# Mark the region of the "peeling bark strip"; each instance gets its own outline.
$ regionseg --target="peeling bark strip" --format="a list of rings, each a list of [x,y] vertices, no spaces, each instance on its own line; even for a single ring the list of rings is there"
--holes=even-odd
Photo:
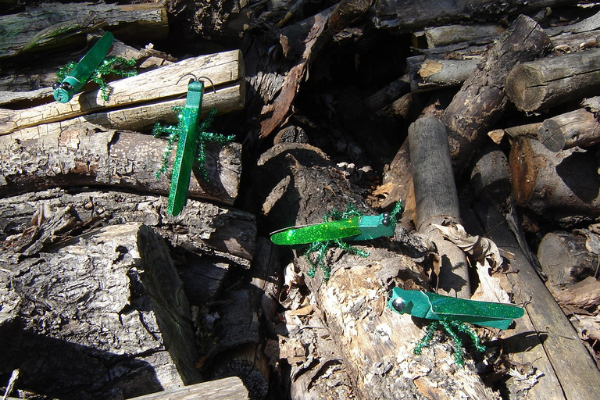
[[[506,91],[512,102],[520,109],[524,111],[535,111],[550,107],[583,97],[594,96],[600,89],[600,49],[592,49],[587,51],[546,58],[518,65],[511,70],[506,79]]]
[[[18,133],[0,137],[0,195],[5,196],[60,186],[110,185],[150,193],[168,193],[170,183],[167,175],[156,180],[155,173],[159,169],[166,144],[165,140],[142,134],[111,131],[100,132],[84,129],[70,129],[58,134],[22,136]],[[231,205],[237,197],[241,173],[241,145],[236,143],[226,146],[208,144],[207,149],[207,161],[206,165],[209,181],[205,182],[200,175],[191,177],[189,197],[193,198],[208,199]]]
[[[532,60],[542,55],[549,47],[551,43],[549,38],[535,21],[521,14],[490,50],[485,60],[480,64],[479,69],[463,85],[443,114],[442,120],[449,129],[450,148],[455,170],[461,170],[466,167],[471,158],[477,152],[491,127],[501,117],[507,103],[507,99],[504,89],[506,75],[515,64]]]
[[[43,3],[36,7],[28,7],[27,11],[15,14],[0,16],[0,25],[3,29],[3,33],[0,37],[0,58],[12,56],[24,52],[44,51],[67,47],[77,41],[76,35],[82,38],[87,30],[101,24],[117,35],[145,41],[151,41],[165,38],[169,30],[166,9],[164,3],[155,3],[123,5],[83,3],[47,4]]]
[[[10,133],[24,128],[40,126],[36,131],[51,132],[60,128],[52,123],[62,122],[60,129],[84,119],[114,129],[139,129],[151,126],[159,120],[175,123],[177,119],[171,107],[184,105],[189,79],[180,79],[187,74],[208,77],[216,87],[206,87],[203,110],[207,111],[214,106],[220,114],[243,108],[245,99],[244,70],[243,58],[239,50],[225,52],[191,58],[175,63],[132,77],[108,83],[111,91],[108,101],[102,100],[100,90],[76,94],[70,102],[63,104],[55,102],[50,94],[46,104],[21,110],[0,109],[0,134]]]
[[[196,347],[188,304],[167,247],[161,238],[149,228],[138,223],[109,226],[80,237],[50,252],[18,262],[19,257],[10,257],[10,252],[2,252],[3,280],[9,278],[11,283],[4,298],[13,299],[12,312],[22,323],[17,358],[21,373],[18,387],[54,397],[86,399],[112,398],[116,395],[126,398],[199,382],[200,376],[194,366]]]

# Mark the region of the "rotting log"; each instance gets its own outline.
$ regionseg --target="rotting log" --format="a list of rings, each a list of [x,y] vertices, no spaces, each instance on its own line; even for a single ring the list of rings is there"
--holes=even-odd
[[[40,192],[33,192],[11,197],[0,198],[0,235],[3,239],[2,246],[18,246],[21,252],[29,256],[35,254],[45,247],[66,239],[71,232],[86,232],[95,227],[115,225],[125,221],[142,223],[160,234],[177,252],[195,254],[199,261],[187,254],[185,264],[176,259],[181,275],[188,278],[184,282],[190,301],[197,305],[214,298],[222,283],[215,282],[224,271],[234,264],[249,270],[256,246],[256,224],[253,215],[235,209],[219,207],[212,204],[189,200],[182,213],[175,217],[166,214],[166,197],[109,191],[100,192],[83,190],[78,193],[61,189],[51,189]],[[55,214],[69,208],[73,214],[68,225],[45,225]],[[204,292],[195,292],[199,285]],[[205,285],[198,280],[208,280]],[[206,277],[198,273],[199,268]]]
[[[195,384],[179,388],[133,398],[130,400],[192,400],[200,398],[204,400],[250,400],[247,390],[239,377],[229,377],[221,379]]]
[[[375,3],[373,7],[373,21],[378,27],[396,31],[409,32],[429,26],[435,26],[477,20],[497,20],[508,15],[525,14],[544,9],[548,7],[552,8],[564,5],[571,5],[573,1],[565,0],[538,0],[525,2],[517,0],[491,2],[486,0],[478,0],[466,2],[459,2],[451,0],[444,0],[440,1],[434,0],[405,0],[401,1],[391,0],[383,0]]]
[[[42,51],[55,51],[59,49],[68,49],[85,43],[85,33],[100,26],[104,27],[119,36],[148,41],[164,39],[169,31],[166,7],[163,3],[153,3],[122,5],[98,3],[70,3],[64,4],[42,3],[35,7],[30,7],[24,12],[0,16],[0,24],[3,28],[4,33],[0,38],[0,59],[16,55],[25,54]]]
[[[548,278],[550,284],[557,288],[569,286],[582,280],[589,276],[593,276],[597,274],[600,261],[600,257],[587,249],[586,243],[589,239],[587,236],[580,233],[572,232],[557,231],[548,233],[544,236],[538,247],[537,255],[544,273]]]
[[[29,108],[19,109],[0,109],[0,134],[23,130],[27,133],[57,132],[86,121],[114,129],[140,130],[151,127],[157,120],[175,124],[178,119],[172,107],[184,105],[189,79],[181,79],[188,74],[207,77],[202,109],[204,114],[213,107],[222,114],[243,108],[245,100],[245,88],[243,59],[239,50],[225,52],[191,58],[131,77],[109,83],[110,95],[108,101],[103,100],[99,89],[76,94],[69,103],[57,103],[51,96],[45,99],[46,103]]]
[[[573,53],[552,57],[548,57],[538,60],[521,64],[515,66],[506,77],[506,92],[510,99],[520,110],[530,112],[544,109],[574,100],[595,95],[600,88],[600,49],[591,49],[581,52]]]
[[[501,214],[491,206],[479,203],[473,207],[487,236],[494,241],[498,248],[511,254],[510,266],[513,272],[506,275],[512,287],[516,302],[523,305],[534,328],[535,332],[524,332],[524,338],[517,338],[511,341],[511,352],[524,352],[529,345],[538,346],[534,340],[538,338],[551,364],[551,371],[543,363],[545,358],[536,359],[526,358],[528,352],[522,353],[527,362],[530,362],[546,375],[539,378],[544,390],[542,398],[560,398],[561,390],[556,387],[555,375],[565,398],[571,400],[595,398],[600,390],[600,372],[570,322],[537,274],[521,250],[513,235],[508,228]],[[527,340],[531,334],[533,342]]]
[[[17,365],[4,365],[2,369],[20,368],[19,388],[59,398],[95,399],[115,396],[132,397],[200,382],[200,375],[194,366],[196,347],[189,307],[166,244],[152,229],[137,222],[101,228],[30,258],[8,251],[2,252],[4,298],[21,323]]]
[[[593,218],[600,213],[600,179],[597,172],[597,163],[595,155],[588,151],[577,149],[568,149],[556,153],[549,150],[537,140],[524,137],[519,137],[513,141],[510,152],[509,159],[513,189],[513,195],[517,204],[547,218],[567,224]]]
[[[448,143],[448,135],[444,124],[435,117],[424,117],[416,120],[408,129],[408,136],[416,205],[416,227],[419,232],[427,235],[435,243],[442,261],[438,286],[442,293],[469,299],[471,295],[467,260],[464,252],[452,243],[443,239],[433,224],[441,225],[456,224],[460,223],[460,215],[458,199],[452,168]]]
[[[596,118],[595,114],[583,108],[549,118],[544,121],[537,133],[538,140],[544,144],[548,149],[555,152],[577,146],[583,147],[587,147],[600,142],[600,123]]]
[[[541,27],[531,18],[521,15],[516,19],[493,47],[489,51],[479,67],[463,85],[443,114],[442,120],[449,129],[450,150],[455,171],[462,171],[468,164],[486,138],[487,133],[504,112],[508,100],[504,90],[505,76],[515,64],[532,60],[542,55],[550,46],[550,40]]]
[[[88,186],[109,185],[149,193],[169,193],[170,179],[165,173],[157,180],[156,173],[160,168],[167,141],[138,133],[113,131],[101,131],[92,125],[87,124],[83,126],[41,135],[21,132],[0,136],[0,192],[2,196],[12,195],[59,186]],[[241,144],[233,143],[222,147],[218,144],[208,143],[205,164],[209,180],[205,181],[199,173],[192,173],[189,191],[189,197],[199,199],[207,199],[230,205],[234,202],[238,194],[241,172]],[[171,154],[170,166],[175,154]]]

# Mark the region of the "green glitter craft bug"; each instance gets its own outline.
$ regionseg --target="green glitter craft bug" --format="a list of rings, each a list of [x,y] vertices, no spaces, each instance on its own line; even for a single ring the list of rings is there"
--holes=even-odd
[[[481,352],[485,351],[485,347],[481,344],[478,335],[465,323],[500,329],[507,329],[514,319],[524,316],[524,310],[516,305],[461,299],[428,292],[424,292],[394,288],[388,302],[389,308],[401,314],[407,313],[415,317],[432,320],[427,329],[426,335],[420,340],[414,350],[415,354],[420,354],[423,348],[429,345],[433,337],[434,332],[441,326],[455,342],[455,362],[460,365],[464,364],[462,353],[463,343],[456,331],[467,334],[472,340],[476,349]]]
[[[172,150],[175,140],[177,140],[177,149],[172,173],[167,212],[174,216],[178,215],[186,204],[194,161],[198,161],[198,167],[205,181],[208,181],[208,175],[204,165],[206,160],[205,142],[215,142],[223,145],[232,142],[236,136],[228,136],[206,132],[216,113],[216,109],[211,109],[205,121],[199,127],[198,125],[204,91],[204,82],[195,77],[189,81],[186,102],[184,107],[175,107],[174,109],[178,114],[179,122],[177,126],[164,126],[157,123],[152,131],[155,137],[164,134],[169,134],[168,143],[163,156],[162,165],[156,174],[157,179],[168,170],[169,155]]]
[[[104,77],[110,74],[126,77],[137,75],[137,71],[129,69],[135,65],[135,59],[129,60],[119,57],[106,57],[112,45],[114,38],[111,32],[106,32],[95,44],[78,63],[70,62],[65,66],[60,68],[57,74],[58,81],[53,84],[54,94],[55,100],[61,103],[66,103],[90,81],[94,82],[100,86],[102,99],[107,102],[109,96],[109,89]]]
[[[366,257],[370,253],[349,245],[345,241],[359,241],[394,235],[397,218],[402,213],[403,207],[399,201],[391,213],[385,213],[375,216],[363,216],[354,206],[349,204],[344,212],[333,210],[324,217],[324,222],[320,224],[290,228],[271,234],[271,241],[278,245],[298,245],[309,244],[305,255],[311,267],[307,275],[314,277],[317,266],[323,270],[325,280],[330,279],[330,270],[325,261],[325,255],[330,248],[337,246],[351,253]],[[315,253],[315,257],[310,256]]]

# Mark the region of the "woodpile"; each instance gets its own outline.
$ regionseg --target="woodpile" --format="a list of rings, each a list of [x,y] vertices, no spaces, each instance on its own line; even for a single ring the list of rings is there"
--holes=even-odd
[[[5,0],[0,16],[0,393],[8,399],[324,399],[474,398],[479,399],[593,399],[600,391],[600,186],[599,5],[557,0],[488,2],[342,0],[325,6],[303,1],[258,2],[124,1],[119,4],[43,2],[30,8],[15,0]],[[517,304],[526,312],[508,330],[475,327],[487,351],[460,346],[441,331],[416,354],[430,321],[391,311],[387,301],[394,286],[467,299]],[[164,158],[171,166],[177,155],[164,153],[168,140],[151,135],[154,124],[178,124],[177,108],[185,105],[190,77],[206,80],[200,118],[214,108],[217,113],[210,131],[237,137],[232,144],[206,144],[205,176],[193,169],[186,207],[175,217],[166,210],[171,178],[156,175]],[[348,207],[366,216],[390,211],[401,200],[405,209],[393,235],[322,251],[323,268],[316,268],[303,246],[276,246],[268,239],[271,231],[323,222],[324,216]],[[52,85],[61,66],[80,57],[105,30],[116,36],[110,55],[136,60],[137,76],[108,80],[109,98],[91,81],[66,104],[54,101]],[[455,360],[464,351],[464,366]]]

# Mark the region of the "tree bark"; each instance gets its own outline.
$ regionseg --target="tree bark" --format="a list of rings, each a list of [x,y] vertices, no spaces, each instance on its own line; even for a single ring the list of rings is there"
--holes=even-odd
[[[497,24],[470,24],[468,25],[450,25],[444,26],[428,27],[421,31],[413,33],[413,39],[412,37],[413,46],[418,47],[435,48],[463,42],[471,42],[480,43],[483,41],[491,41],[504,32],[504,28]]]
[[[506,92],[512,102],[521,110],[531,112],[555,106],[573,100],[595,95],[600,87],[600,50],[592,49],[587,51],[546,58],[521,64],[514,67],[506,77]]]
[[[519,16],[488,53],[485,61],[481,63],[479,69],[463,85],[443,114],[442,120],[449,129],[450,148],[454,166],[456,171],[463,170],[480,147],[492,125],[498,120],[503,113],[507,103],[507,98],[504,92],[504,83],[506,74],[515,64],[537,58],[550,46],[550,40],[539,25],[531,19],[525,16]]]
[[[414,56],[408,58],[410,83],[412,93],[448,87],[459,86],[471,76],[476,71],[481,59],[453,60],[434,59],[423,56]]]
[[[537,140],[519,136],[513,143],[509,157],[514,198],[518,205],[525,207],[548,219],[574,223],[579,220],[592,218],[600,213],[600,179],[597,172],[597,162],[594,155],[589,152],[581,151],[567,150],[556,153],[550,151]]]
[[[17,303],[6,304],[21,321],[18,366],[20,370],[19,387],[54,397],[88,399],[136,396],[198,382],[200,376],[195,368],[196,348],[188,303],[167,248],[162,239],[149,228],[137,223],[102,228],[32,258],[20,257],[9,251],[2,252],[2,262],[6,271],[2,275],[3,299],[14,299]],[[17,367],[4,365],[2,369]]]
[[[177,117],[172,107],[184,105],[189,79],[181,79],[184,75],[191,74],[198,75],[199,70],[213,82],[214,88],[207,79],[202,109],[205,116],[210,108],[215,107],[219,113],[226,113],[243,108],[245,99],[244,68],[241,51],[232,51],[191,58],[175,63],[135,76],[108,83],[111,91],[108,101],[103,100],[99,89],[76,94],[69,103],[59,103],[53,100],[50,92],[45,104],[23,109],[0,109],[0,135],[29,128],[26,132],[48,132],[53,133],[86,121],[98,124],[108,128],[138,130],[150,127],[159,120],[171,123],[177,123]]]
[[[21,54],[28,54],[41,51],[54,51],[80,45],[85,43],[85,33],[90,30],[97,29],[98,25],[104,26],[121,38],[126,37],[134,40],[153,41],[165,38],[169,31],[166,8],[163,3],[154,3],[123,5],[82,3],[60,4],[49,3],[31,7],[25,12],[0,16],[0,24],[9,34],[5,34],[0,37],[0,59]]]
[[[111,131],[99,132],[91,128],[70,129],[60,132],[38,135],[15,134],[0,136],[0,156],[1,162],[0,189],[3,196],[11,195],[60,186],[87,186],[110,185],[147,193],[169,193],[170,179],[165,173],[158,180],[155,174],[160,168],[167,141],[152,136],[135,133]],[[241,173],[241,144],[233,143],[222,147],[213,143],[207,143],[206,168],[209,180],[205,181],[199,174],[193,173],[190,184],[189,194],[190,198],[214,200],[230,206],[237,197]],[[169,165],[172,165],[174,154],[171,154]]]

